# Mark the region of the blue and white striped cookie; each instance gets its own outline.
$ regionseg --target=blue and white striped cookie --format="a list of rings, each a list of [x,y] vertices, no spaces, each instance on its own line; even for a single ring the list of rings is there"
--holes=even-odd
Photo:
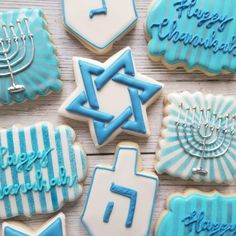
[[[195,189],[190,189],[181,194],[177,193],[169,197],[167,201],[167,209],[162,212],[156,227],[155,236],[191,236],[189,235],[198,236],[232,236],[236,235],[236,194],[230,194],[224,195],[215,191],[211,192],[202,192]]]
[[[82,183],[85,179],[87,170],[86,155],[82,148],[79,144],[75,144],[75,133],[69,126],[61,126],[54,128],[52,124],[46,122],[42,122],[28,127],[13,126],[12,128],[0,130],[0,214],[0,218],[5,219],[17,216],[29,216],[37,214],[42,214],[54,212],[58,210],[63,206],[65,202],[73,201],[79,197],[82,193]]]

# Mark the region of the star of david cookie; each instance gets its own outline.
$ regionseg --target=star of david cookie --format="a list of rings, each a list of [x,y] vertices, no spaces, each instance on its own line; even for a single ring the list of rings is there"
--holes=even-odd
[[[38,229],[37,230],[33,230],[20,223],[16,222],[4,222],[2,228],[2,236],[66,236],[65,221],[65,217],[63,213],[59,213],[58,215],[51,219]]]
[[[77,86],[76,90],[68,97],[59,110],[59,112],[62,116],[81,121],[88,121],[94,144],[98,147],[102,146],[110,141],[122,132],[147,137],[150,133],[146,111],[146,108],[160,96],[163,85],[150,78],[137,73],[134,64],[130,47],[126,48],[116,54],[104,63],[102,63],[89,59],[74,57],[74,69]]]
[[[102,54],[106,53],[111,50],[114,43],[122,38],[126,34],[132,30],[135,26],[138,18],[134,0],[95,0],[91,1],[85,0],[63,0],[64,23],[67,31],[73,35],[84,45],[89,49],[98,54]]]

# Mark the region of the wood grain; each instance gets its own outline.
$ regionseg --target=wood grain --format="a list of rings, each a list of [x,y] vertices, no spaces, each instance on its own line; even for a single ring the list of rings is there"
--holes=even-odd
[[[149,5],[152,0],[136,0],[137,8],[140,18],[135,29],[119,42],[115,44],[113,50],[108,55],[102,56],[97,56],[85,48],[65,31],[63,24],[61,0],[0,0],[0,6],[1,10],[13,9],[27,7],[37,7],[43,9],[49,25],[49,30],[56,45],[58,54],[60,61],[60,67],[62,74],[62,79],[64,83],[63,90],[60,94],[52,94],[46,97],[38,99],[34,102],[28,102],[24,104],[0,108],[0,127],[8,127],[17,124],[27,125],[46,120],[51,122],[56,125],[64,123],[69,125],[75,129],[79,140],[83,145],[88,155],[89,167],[88,179],[86,179],[84,193],[81,199],[74,203],[68,204],[62,210],[66,214],[68,236],[80,236],[87,235],[79,220],[83,207],[94,166],[102,163],[109,164],[113,164],[113,155],[117,142],[125,140],[134,140],[140,144],[144,166],[152,171],[155,161],[155,154],[157,143],[159,139],[163,107],[162,103],[163,97],[157,102],[149,108],[148,112],[152,134],[149,139],[142,139],[131,136],[121,135],[112,142],[104,147],[98,150],[93,145],[89,132],[87,124],[75,122],[58,116],[57,111],[60,105],[71,93],[75,87],[72,65],[72,56],[79,56],[91,58],[99,60],[103,62],[113,54],[126,46],[130,46],[133,50],[135,60],[138,71],[159,81],[165,83],[165,88],[164,93],[188,90],[192,92],[199,90],[203,92],[236,96],[236,88],[235,76],[229,75],[210,78],[200,73],[188,74],[181,69],[170,71],[160,64],[152,62],[148,59],[147,52],[147,47],[144,35],[143,26]],[[198,188],[202,190],[212,190],[215,188],[222,192],[231,192],[236,191],[235,186],[228,186],[211,185],[188,182],[164,175],[160,177],[160,186],[153,219],[153,225],[163,208],[165,199],[172,193],[182,191],[188,187]],[[37,216],[29,219],[19,218],[34,228],[36,228],[47,220],[51,216]]]

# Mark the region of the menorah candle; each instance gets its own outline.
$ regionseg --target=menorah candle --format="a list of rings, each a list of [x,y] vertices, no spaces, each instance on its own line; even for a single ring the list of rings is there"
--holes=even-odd
[[[81,196],[82,192],[82,184],[86,176],[87,169],[86,156],[82,148],[79,144],[75,144],[75,133],[69,126],[61,126],[54,128],[52,124],[46,122],[42,122],[28,127],[24,127],[14,126],[8,129],[0,129],[0,219],[6,219],[18,216],[29,216],[37,214],[42,214],[51,213],[57,211],[63,206],[65,202],[73,201]]]
[[[165,101],[165,116],[163,122],[163,128],[161,134],[161,139],[157,154],[158,162],[156,166],[156,170],[159,174],[163,173],[167,173],[173,176],[185,179],[191,179],[195,181],[202,181],[222,183],[228,183],[234,181],[236,172],[236,147],[235,126],[236,100],[232,97],[225,97],[221,95],[215,96],[211,94],[206,95],[199,92],[192,94],[187,91],[182,93],[175,93],[167,95]]]
[[[148,42],[148,52],[151,59],[155,61],[161,61],[168,69],[175,69],[180,66],[186,69],[186,71],[191,72],[195,70],[199,70],[210,76],[219,74],[236,73],[236,42],[235,29],[236,17],[235,0],[229,0],[225,1],[219,0],[210,1],[202,0],[155,0],[151,7],[146,20],[145,29]]]
[[[33,100],[40,96],[44,96],[48,94],[52,91],[56,92],[60,91],[62,85],[60,79],[59,81],[60,75],[58,64],[58,60],[55,53],[55,48],[47,30],[47,24],[41,10],[37,9],[22,9],[18,10],[14,10],[0,13],[0,84],[1,89],[0,96],[0,104],[8,105],[14,103],[20,103],[26,100]]]
[[[190,189],[182,193],[174,194],[169,197],[166,204],[166,208],[161,214],[156,226],[155,236],[172,235],[178,236],[189,235],[219,235],[236,236],[236,219],[235,215],[236,209],[236,194],[227,195],[221,194],[215,191],[213,192],[202,192],[195,189]]]

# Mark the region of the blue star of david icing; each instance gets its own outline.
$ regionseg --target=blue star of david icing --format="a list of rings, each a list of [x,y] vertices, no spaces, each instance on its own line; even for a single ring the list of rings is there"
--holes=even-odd
[[[152,217],[158,186],[158,177],[150,172],[144,172],[140,164],[141,160],[138,145],[133,143],[125,142],[119,144],[116,148],[114,165],[112,167],[98,166],[95,169],[81,220],[85,228],[90,236],[111,235],[118,236],[122,235],[127,236],[133,235],[138,236],[148,236],[150,232]]]
[[[95,0],[91,1],[83,0],[63,0],[63,7],[64,23],[67,30],[89,49],[98,54],[104,54],[111,50],[114,43],[123,37],[127,33],[134,28],[136,24],[138,19],[138,15],[136,9],[135,0],[115,0],[111,1],[103,0]]]
[[[63,213],[59,213],[58,215],[50,220],[43,226],[38,230],[36,232],[26,227],[25,226],[15,222],[7,222],[3,223],[2,232],[2,236],[33,236],[31,235],[38,236],[66,236],[65,223],[65,217]]]
[[[131,48],[125,48],[103,64],[92,60],[81,58],[74,58],[74,68],[77,84],[77,88],[69,98],[64,103],[58,111],[63,116],[77,120],[88,121],[94,142],[96,146],[101,146],[107,143],[113,138],[122,132],[141,135],[147,137],[150,133],[147,121],[146,107],[158,98],[160,95],[163,85],[154,80],[136,73],[131,51]]]

